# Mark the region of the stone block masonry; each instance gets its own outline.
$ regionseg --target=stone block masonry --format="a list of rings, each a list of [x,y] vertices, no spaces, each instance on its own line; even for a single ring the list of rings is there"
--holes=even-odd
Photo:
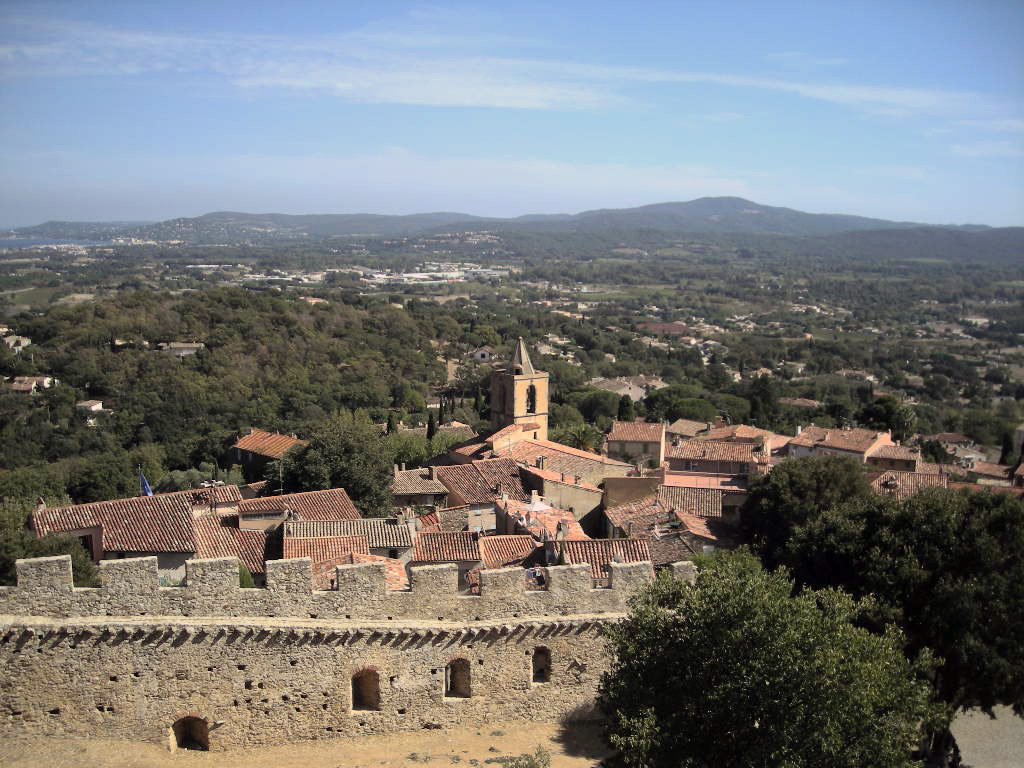
[[[211,749],[516,720],[550,721],[591,716],[600,676],[609,663],[600,627],[623,617],[628,595],[651,576],[650,564],[612,564],[612,589],[592,589],[588,565],[548,568],[546,591],[527,591],[521,568],[483,572],[480,596],[457,594],[455,565],[414,568],[410,592],[387,592],[379,565],[338,567],[337,591],[312,591],[309,559],[271,562],[266,589],[238,589],[236,560],[189,561],[185,587],[159,587],[155,558],[101,562],[102,587],[75,589],[67,556],[17,562],[19,586],[0,588],[0,659],[4,672],[0,693],[0,737],[66,735],[207,746]],[[536,682],[538,663],[545,671]]]

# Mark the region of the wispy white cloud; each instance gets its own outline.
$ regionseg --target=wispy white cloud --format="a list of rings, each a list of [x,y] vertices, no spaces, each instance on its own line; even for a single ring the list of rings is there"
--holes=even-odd
[[[1017,158],[1024,157],[1024,142],[998,141],[988,141],[986,142],[979,142],[956,144],[951,146],[952,153],[961,157],[974,158]]]
[[[369,28],[338,36],[302,39],[268,35],[182,35],[125,30],[90,24],[0,18],[0,76],[7,78],[93,74],[132,75],[148,72],[208,72],[244,89],[286,89],[328,93],[342,99],[362,102],[562,110],[599,108],[629,101],[637,84],[703,85],[777,92],[881,114],[973,116],[989,110],[985,98],[976,92],[811,81],[806,79],[623,66],[601,66],[542,57],[528,58],[481,53],[479,37],[430,28],[392,31]],[[788,60],[814,60],[802,53],[790,52],[777,55]]]
[[[993,119],[989,120],[964,120],[958,121],[962,125],[991,132],[1004,133],[1024,133],[1024,119]]]

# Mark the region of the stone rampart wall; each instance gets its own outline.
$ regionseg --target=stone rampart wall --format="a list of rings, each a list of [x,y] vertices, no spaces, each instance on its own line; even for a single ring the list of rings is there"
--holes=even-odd
[[[238,586],[238,564],[234,558],[187,561],[184,587],[160,587],[155,557],[102,561],[99,566],[102,587],[74,588],[69,556],[17,561],[18,587],[0,587],[0,615],[65,617],[92,616],[279,617],[400,621],[406,619],[461,622],[528,617],[624,613],[628,596],[652,575],[650,563],[611,564],[611,588],[593,589],[589,565],[583,564],[546,568],[546,590],[527,591],[523,568],[481,571],[480,595],[459,594],[457,567],[453,564],[412,567],[410,591],[388,591],[382,563],[336,567],[336,590],[315,592],[311,586],[311,561],[305,558],[267,562],[266,587],[243,589]]]
[[[235,559],[189,560],[184,587],[159,587],[156,557],[101,562],[101,588],[74,588],[68,556],[17,561],[18,586],[0,588],[0,663],[5,672],[0,691],[0,738],[67,735],[174,743],[172,725],[194,717],[207,730],[211,749],[449,726],[499,724],[509,719],[551,721],[591,716],[601,674],[609,664],[600,626],[623,617],[628,596],[652,575],[650,563],[611,565],[611,589],[593,589],[588,564],[547,568],[547,590],[527,592],[522,568],[481,572],[481,595],[459,595],[455,565],[414,567],[411,591],[388,592],[380,564],[338,567],[336,591],[312,591],[309,559],[268,562],[267,588],[240,589]],[[354,707],[353,676],[368,670],[375,674],[377,701],[369,710]],[[469,696],[446,696],[446,668],[454,662],[469,667]],[[534,656],[540,650],[550,671],[545,680],[534,679]],[[676,564],[677,575],[686,576],[691,564]]]
[[[30,619],[0,627],[0,660],[7,683],[0,689],[0,739],[11,740],[26,736],[71,736],[169,743],[172,724],[187,716],[201,719],[209,730],[209,749],[466,725],[500,725],[508,720],[552,721],[591,716],[600,675],[608,664],[598,621],[553,619],[509,625],[454,626],[437,623],[415,629],[381,626],[281,623],[186,620],[173,624],[154,616],[151,623],[106,618],[102,624],[86,620]],[[378,709],[353,709],[353,675],[365,670],[375,671],[379,695]],[[458,658],[468,662],[470,697],[445,696],[445,667]],[[550,681],[533,683],[533,653],[541,646],[550,653]]]

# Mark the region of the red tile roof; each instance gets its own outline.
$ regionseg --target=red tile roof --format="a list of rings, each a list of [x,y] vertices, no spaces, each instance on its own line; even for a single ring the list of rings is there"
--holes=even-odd
[[[688,437],[693,437],[708,429],[710,425],[706,422],[695,421],[679,418],[665,429],[668,433],[682,435]]]
[[[583,541],[567,541],[563,543],[567,564],[590,563],[592,578],[597,579],[609,578],[608,564],[613,561],[625,563],[651,561],[651,556],[647,541],[639,539],[600,539]]]
[[[546,469],[574,476],[578,475],[589,482],[599,482],[607,475],[622,475],[630,468],[629,464],[596,454],[576,449],[547,440],[523,440],[500,452],[500,456],[531,466],[536,466],[538,456],[543,456]]]
[[[283,559],[309,557],[313,563],[317,563],[337,558],[343,555],[355,552],[369,555],[369,538],[365,535],[342,535],[338,536],[312,537],[303,537],[285,536],[283,540]]]
[[[891,495],[900,500],[906,499],[914,495],[924,488],[933,487],[948,487],[948,479],[946,475],[899,471],[887,471],[881,473],[870,482],[871,486],[876,492]]]
[[[237,557],[252,574],[264,573],[267,544],[267,533],[262,530],[248,530],[239,528],[237,514],[203,514],[193,519],[196,544],[195,557],[203,558]]]
[[[412,534],[406,524],[393,518],[368,518],[357,520],[331,521],[288,522],[284,523],[284,536],[286,540],[290,537],[304,538],[344,536],[368,536],[369,546],[373,548],[395,548],[400,549],[412,547]]]
[[[840,429],[828,429],[814,426],[810,426],[803,429],[800,434],[790,440],[790,445],[796,445],[809,448],[818,446],[858,453],[863,453],[867,451],[880,439],[889,439],[887,435],[874,430],[860,428]]]
[[[308,445],[307,442],[290,436],[272,433],[257,429],[252,429],[249,434],[242,437],[231,447],[273,459],[281,459],[292,447]]]
[[[478,541],[478,536],[475,532],[464,531],[460,532],[419,533],[416,538],[412,560],[423,562],[480,561],[481,557]]]
[[[571,511],[552,507],[543,503],[522,502],[509,499],[504,502],[499,502],[499,506],[505,510],[515,523],[516,529],[530,535],[539,541],[558,539],[559,523],[566,539],[579,540],[589,539]]]
[[[698,440],[697,439],[668,447],[667,458],[680,460],[725,462],[738,463],[756,463],[757,457],[754,452],[752,444],[748,443],[722,442]]]
[[[97,502],[69,507],[45,509],[31,513],[33,528],[39,537],[97,526],[102,527],[102,546],[105,551],[140,552],[196,552],[196,539],[193,523],[191,490],[181,492]]]
[[[727,441],[737,442],[741,441],[752,442],[760,438],[767,441],[778,436],[770,431],[743,424],[714,428],[702,434],[696,436],[694,440]]]
[[[606,437],[606,441],[639,442],[652,442],[656,443],[664,441],[665,428],[662,423],[633,422],[613,421],[610,431]]]
[[[705,488],[720,489],[724,491],[745,492],[747,485],[747,475],[676,471],[666,470],[663,481],[663,486],[683,488]]]
[[[657,499],[661,504],[677,511],[691,514],[701,517],[721,517],[725,493],[721,489],[715,488],[674,487],[662,485],[658,489]]]
[[[430,468],[423,467],[394,473],[392,485],[392,493],[397,496],[408,495],[446,494],[448,490],[439,480],[430,478]]]
[[[545,480],[583,488],[594,491],[601,491],[596,485],[586,482],[581,479],[577,482],[577,476],[551,470],[526,466],[528,467],[521,467],[521,471]]]
[[[480,555],[485,568],[491,569],[507,567],[521,564],[523,560],[536,551],[538,545],[533,536],[525,535],[498,535],[481,537],[478,541]]]
[[[995,463],[983,461],[976,461],[968,469],[969,472],[983,477],[999,479],[1009,481],[1011,477],[1011,467]]]
[[[504,491],[511,498],[524,500],[529,498],[523,488],[517,464],[509,458],[500,458],[474,461],[468,464],[462,464],[436,467],[436,477],[452,493],[458,495],[465,504],[485,504],[495,501]]]
[[[267,496],[244,500],[239,503],[239,511],[242,515],[250,511],[271,511],[288,509],[297,512],[300,520],[308,521],[357,520],[362,519],[344,488],[302,492],[276,496]]]
[[[921,456],[920,450],[903,445],[881,445],[868,455],[875,458],[914,461],[919,460]]]

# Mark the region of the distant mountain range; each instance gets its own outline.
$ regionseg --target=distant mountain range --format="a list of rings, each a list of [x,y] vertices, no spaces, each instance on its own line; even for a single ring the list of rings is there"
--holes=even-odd
[[[920,228],[977,231],[991,229],[983,226],[943,227],[838,214],[812,214],[781,207],[767,206],[737,197],[708,197],[686,202],[670,202],[625,209],[599,209],[576,214],[530,215],[513,218],[489,218],[446,212],[405,215],[341,214],[301,215],[218,212],[192,218],[179,218],[156,223],[104,222],[51,222],[6,232],[7,237],[46,237],[89,240],[123,237],[162,241],[182,241],[195,244],[222,244],[317,239],[339,236],[407,236],[475,229],[551,232],[602,232],[650,230],[696,234],[752,234],[810,236],[852,232]]]

